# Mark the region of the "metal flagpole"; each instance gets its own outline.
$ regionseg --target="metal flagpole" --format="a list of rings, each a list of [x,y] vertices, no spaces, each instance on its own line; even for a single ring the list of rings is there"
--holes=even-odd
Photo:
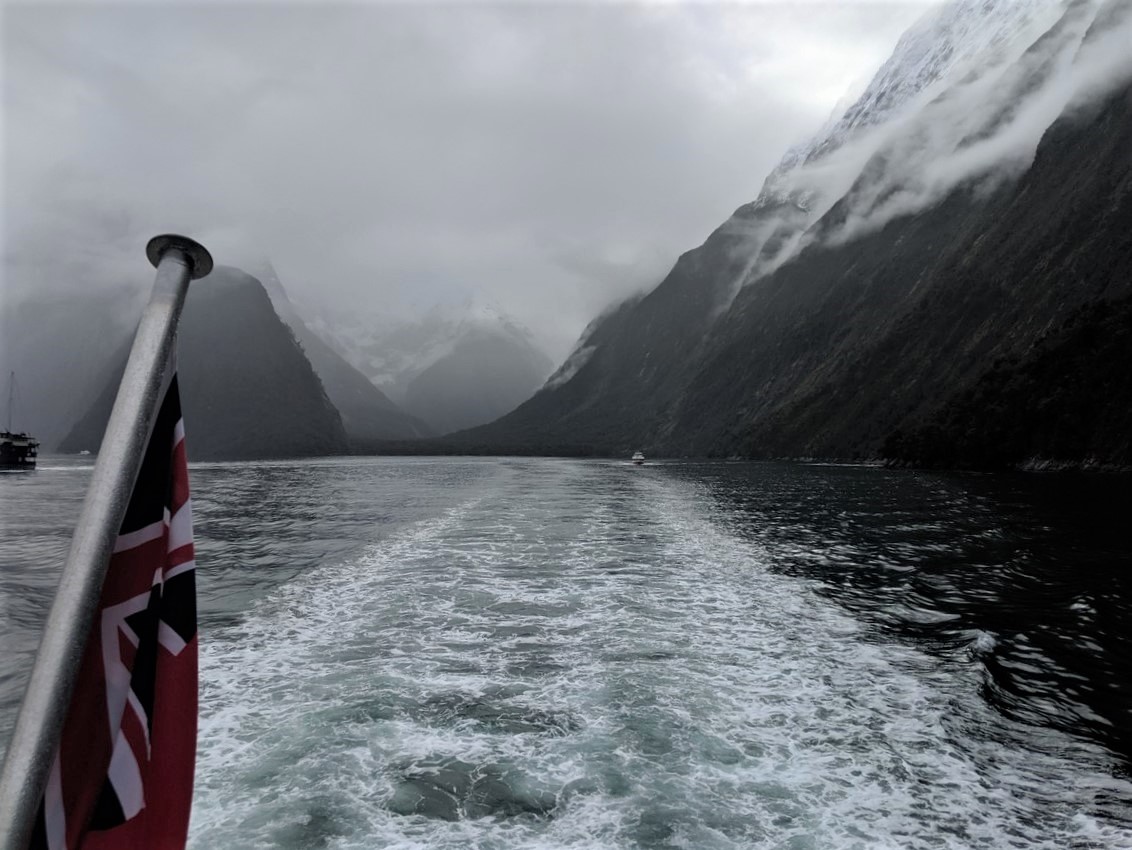
[[[189,281],[205,276],[212,270],[212,259],[205,247],[183,236],[164,235],[153,238],[146,246],[147,257],[157,270],[153,290],[139,325],[41,640],[0,777],[0,850],[26,850],[58,744],[84,648],[100,598],[106,568],[134,486],[161,398],[161,391]]]

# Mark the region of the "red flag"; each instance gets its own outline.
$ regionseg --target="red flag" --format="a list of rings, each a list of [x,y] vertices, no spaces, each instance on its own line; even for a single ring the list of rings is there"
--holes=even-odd
[[[186,457],[176,374],[167,387],[110,561],[101,596],[31,843],[34,850],[184,850],[191,803],[197,727],[197,656],[194,552]]]

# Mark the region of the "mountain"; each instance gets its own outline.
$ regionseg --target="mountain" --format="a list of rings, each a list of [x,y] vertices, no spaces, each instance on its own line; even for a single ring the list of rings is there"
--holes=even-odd
[[[279,316],[291,329],[322,382],[328,396],[341,415],[343,425],[352,443],[359,444],[388,439],[407,439],[432,436],[435,432],[420,419],[404,412],[368,379],[307,326],[288,297],[273,267],[268,263],[259,276]]]
[[[186,443],[190,460],[246,459],[346,454],[350,446],[341,419],[291,330],[279,319],[261,282],[236,268],[217,266],[209,276],[191,283],[178,333],[178,371],[188,434]],[[128,354],[128,343],[117,351],[112,373],[104,379],[102,392],[60,445],[62,451],[71,452],[99,447]]]
[[[538,347],[529,331],[494,307],[470,302],[454,307],[436,307],[417,320],[385,322],[360,316],[312,319],[310,323],[367,376],[405,410],[423,421],[439,434],[491,421],[515,408],[541,387],[554,365]]]
[[[908,33],[857,103],[810,144],[790,151],[755,201],[742,207],[698,248],[684,254],[655,290],[614,310],[590,327],[562,372],[520,408],[490,425],[454,435],[468,446],[518,451],[587,446],[600,453],[626,454],[635,448],[670,455],[880,457],[911,463],[927,449],[927,432],[946,439],[975,424],[995,367],[1067,388],[1091,375],[1083,360],[1054,357],[1075,333],[1108,340],[1132,283],[1132,60],[1132,1],[1037,3],[982,1],[955,3],[929,15]],[[1095,419],[1075,441],[1035,440],[1027,449],[1066,462],[1123,463],[1127,444],[1115,435],[1132,422],[1116,390],[1096,399]],[[1017,462],[1017,443],[1009,449],[950,453],[934,446],[931,459],[991,466]],[[1052,408],[1028,409],[1011,395],[1019,422],[1052,414]]]
[[[1127,378],[1128,364],[1132,363],[1132,298],[1095,301],[1075,310],[1063,324],[1043,335],[1024,356],[1000,357],[970,388],[949,400],[933,419],[890,434],[881,454],[906,464],[924,467],[970,467],[1023,466],[1040,457],[1056,467],[1058,459],[1083,461],[1084,466],[1132,467],[1132,383]]]
[[[515,408],[537,390],[553,367],[549,358],[535,347],[528,333],[503,319],[489,316],[487,321],[463,320],[452,330],[447,350],[406,382],[404,389],[404,407],[434,426],[439,433],[446,433],[488,422]]]

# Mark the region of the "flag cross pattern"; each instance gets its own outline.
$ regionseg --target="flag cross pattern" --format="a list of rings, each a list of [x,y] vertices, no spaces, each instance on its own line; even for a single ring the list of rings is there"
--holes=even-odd
[[[111,555],[101,596],[30,845],[30,850],[184,850],[191,803],[197,724],[197,655],[194,551],[186,456],[177,381],[174,373],[162,400],[122,525]]]

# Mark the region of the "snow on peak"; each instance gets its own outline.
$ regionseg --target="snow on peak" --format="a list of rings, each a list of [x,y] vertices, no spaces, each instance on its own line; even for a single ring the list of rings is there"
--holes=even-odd
[[[471,297],[461,302],[437,304],[415,319],[400,319],[354,311],[310,317],[308,324],[395,401],[403,400],[405,388],[416,376],[454,351],[464,340],[503,336],[515,342],[517,350],[530,349],[532,358],[544,357],[531,331],[505,312],[497,302],[477,297]]]
[[[1039,17],[1055,16],[1063,10],[1069,0],[952,0],[929,11],[900,38],[893,52],[858,99],[837,120],[794,155],[795,162],[808,162],[843,144],[856,132],[880,124],[908,105],[930,86],[954,71],[1008,43],[1029,22]]]
[[[884,62],[860,96],[833,118],[808,141],[792,146],[769,176],[763,190],[769,202],[781,202],[783,193],[778,185],[782,176],[795,168],[815,161],[844,145],[860,132],[883,123],[911,104],[924,91],[950,74],[1010,43],[1018,33],[1035,20],[1050,22],[1063,11],[1071,0],[952,0],[929,10],[899,40],[891,56]]]
[[[1030,58],[1031,70],[1040,71],[1039,64],[1057,61],[1052,52],[1079,43],[1082,28],[1072,18],[1086,19],[1095,0],[953,0],[929,11],[900,38],[893,52],[861,94],[836,120],[832,120],[808,142],[791,148],[767,178],[757,200],[738,209],[726,226],[744,239],[742,251],[748,259],[730,290],[732,299],[742,286],[777,269],[818,237],[809,231],[841,198],[870,180],[897,193],[906,175],[931,170],[983,133],[994,133],[992,123],[1010,112],[1014,89],[995,92],[995,81],[1019,76],[1025,54],[1047,33],[1060,30],[1037,59]],[[947,191],[947,180],[916,188],[914,201],[893,213],[901,215]],[[1016,85],[1018,99],[1029,95],[1020,83]],[[895,144],[897,159],[889,155]]]

